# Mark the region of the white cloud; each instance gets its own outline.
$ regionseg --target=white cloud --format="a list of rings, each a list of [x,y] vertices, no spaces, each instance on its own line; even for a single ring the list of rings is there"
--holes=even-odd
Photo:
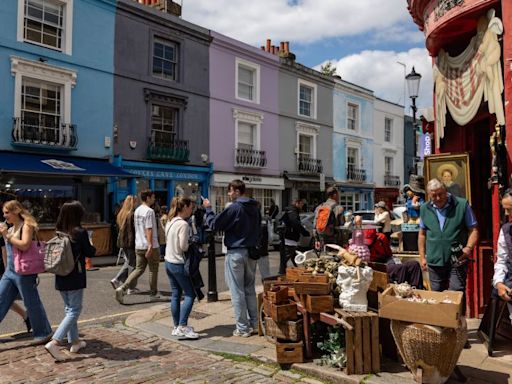
[[[425,49],[415,48],[405,52],[383,51],[371,51],[367,50],[339,59],[330,60],[337,69],[337,73],[345,80],[364,87],[373,90],[377,96],[388,101],[404,105],[404,89],[405,85],[404,72],[404,67],[397,62],[401,62],[406,65],[406,75],[410,72],[414,66],[416,72],[421,74],[421,79],[418,99],[416,100],[417,108],[432,107],[432,92],[433,88],[431,59]],[[405,101],[406,111],[410,114],[411,99],[405,89]],[[325,64],[328,60],[313,68],[319,70],[321,64]]]
[[[405,0],[303,0],[299,1],[281,0],[183,0],[183,19],[227,35],[234,38],[257,46],[262,45],[267,38],[277,41],[289,41],[306,44],[330,38],[348,36],[384,30],[390,30],[395,32],[385,34],[379,33],[379,39],[417,39],[417,34],[396,32],[397,28],[402,29],[404,25],[412,25],[411,18],[407,11]]]

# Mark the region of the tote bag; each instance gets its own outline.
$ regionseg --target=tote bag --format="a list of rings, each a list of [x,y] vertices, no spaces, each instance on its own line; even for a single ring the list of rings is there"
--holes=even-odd
[[[44,261],[44,255],[45,243],[39,240],[36,235],[36,240],[32,240],[28,249],[24,251],[22,251],[17,248],[13,246],[13,255],[15,272],[20,275],[28,275],[37,274],[45,272]],[[21,230],[20,232],[20,240],[21,238]]]

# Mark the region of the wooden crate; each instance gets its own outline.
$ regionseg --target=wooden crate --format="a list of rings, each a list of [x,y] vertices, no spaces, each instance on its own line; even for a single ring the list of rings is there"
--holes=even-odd
[[[265,317],[265,331],[267,336],[271,336],[279,339],[297,342],[303,339],[303,320],[301,319],[294,321],[275,322],[271,317]]]
[[[379,328],[379,318],[377,314],[373,312],[366,312],[346,311],[339,309],[335,309],[336,313],[353,327],[352,331],[345,329],[345,335],[347,362],[345,370],[345,374],[357,374],[380,373],[380,368]]]
[[[291,343],[284,343],[276,342],[276,358],[278,363],[281,364],[302,363],[304,361],[303,348],[303,342]]]
[[[332,295],[326,295],[316,296],[306,295],[304,302],[306,310],[311,313],[317,313],[324,312],[329,313],[333,312],[334,308],[333,307],[334,303]]]
[[[327,295],[331,293],[331,289],[332,287],[330,283],[318,283],[300,282],[296,282],[294,285],[295,293],[298,295]]]
[[[291,267],[286,269],[286,280],[291,281],[298,281],[300,275],[306,272],[307,271],[303,268],[297,268],[299,267],[291,268]]]
[[[292,302],[285,304],[278,305],[271,302],[266,298],[264,298],[263,303],[264,308],[264,312],[266,315],[271,317],[274,321],[278,322],[282,321],[295,320],[298,318],[297,310],[297,306],[295,302]]]
[[[324,274],[319,274],[313,275],[313,273],[307,272],[304,273],[299,275],[298,278],[298,282],[302,282],[323,283],[328,283],[329,281],[329,276],[328,276]]]
[[[286,286],[273,285],[270,290],[266,291],[266,296],[269,300],[271,302],[275,304],[280,304],[287,303],[288,301],[288,287]]]

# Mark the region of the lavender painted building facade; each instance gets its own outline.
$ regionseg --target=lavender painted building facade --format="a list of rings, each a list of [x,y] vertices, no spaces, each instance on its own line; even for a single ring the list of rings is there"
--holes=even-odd
[[[280,175],[279,152],[279,118],[278,114],[279,58],[267,52],[215,32],[211,31],[212,38],[209,55],[210,71],[210,160],[213,164],[214,171],[210,189],[211,200],[216,210],[222,210],[227,202],[227,184],[233,179],[241,179],[246,183],[248,193],[262,203],[262,209],[268,208],[272,199],[279,205],[284,182]]]

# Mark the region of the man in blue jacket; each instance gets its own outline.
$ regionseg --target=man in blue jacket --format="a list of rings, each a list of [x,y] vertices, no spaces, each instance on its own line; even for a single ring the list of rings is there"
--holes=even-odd
[[[208,199],[204,199],[203,205],[206,209],[205,220],[209,227],[215,231],[224,231],[225,236],[224,240],[227,250],[225,261],[225,278],[230,290],[232,303],[234,309],[236,324],[236,328],[233,332],[233,336],[250,337],[258,325],[257,306],[255,287],[255,277],[257,260],[260,251],[256,250],[260,233],[261,214],[256,200],[245,196],[245,184],[240,180],[232,180],[228,186],[228,195],[232,203],[219,214],[215,216]]]

